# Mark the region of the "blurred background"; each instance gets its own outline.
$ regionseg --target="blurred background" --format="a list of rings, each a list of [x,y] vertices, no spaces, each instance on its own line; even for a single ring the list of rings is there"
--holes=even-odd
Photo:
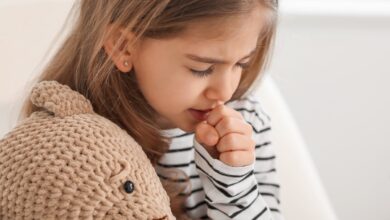
[[[363,220],[367,219],[390,220],[390,145],[386,137],[390,137],[390,66],[390,0],[310,0],[305,1],[293,0],[281,0],[279,25],[273,61],[268,73],[275,81],[291,111],[298,125],[333,208],[340,220]],[[49,45],[55,40],[57,32],[61,30],[60,25],[57,31],[43,34],[33,28],[32,22],[39,21],[43,28],[54,20],[59,23],[63,23],[73,1],[55,0],[38,1],[53,4],[60,2],[71,2],[63,5],[69,8],[58,10],[37,10],[29,14],[17,14],[5,9],[20,4],[25,4],[27,9],[38,0],[0,0],[0,57],[0,133],[1,137],[14,126],[21,104],[15,100],[21,100],[27,90],[26,86],[34,77],[55,48],[48,49],[37,45]],[[35,57],[35,60],[24,60],[24,57]],[[15,35],[21,35],[20,40],[13,39]]]
[[[293,0],[281,0],[281,15],[274,60],[270,71],[298,124],[323,183],[325,189],[339,219],[346,220],[361,220],[365,219],[390,220],[390,143],[388,139],[390,134],[390,1],[368,0],[345,1],[341,0],[312,0],[304,2]]]

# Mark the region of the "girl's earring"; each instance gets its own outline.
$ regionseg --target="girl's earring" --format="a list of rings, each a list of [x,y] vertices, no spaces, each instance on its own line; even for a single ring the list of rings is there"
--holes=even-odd
[[[127,60],[123,62],[124,68],[127,69],[123,71],[126,71],[122,73],[130,73],[130,72],[132,68],[129,62]]]

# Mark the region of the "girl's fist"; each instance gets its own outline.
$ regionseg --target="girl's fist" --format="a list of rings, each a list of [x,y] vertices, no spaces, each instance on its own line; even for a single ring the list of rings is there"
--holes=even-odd
[[[198,124],[195,130],[195,138],[207,150],[211,157],[221,160],[224,163],[230,166],[244,166],[252,164],[254,162],[255,154],[255,143],[252,139],[252,126],[245,122],[241,114],[233,109],[223,105],[219,105],[208,113],[207,120]]]

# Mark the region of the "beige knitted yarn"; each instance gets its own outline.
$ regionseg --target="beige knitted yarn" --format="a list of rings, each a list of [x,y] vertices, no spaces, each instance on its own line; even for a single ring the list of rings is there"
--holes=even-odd
[[[31,99],[34,104],[42,108],[42,111],[35,112],[16,127],[0,141],[0,219],[113,219],[175,219],[170,209],[169,199],[154,169],[139,145],[123,130],[110,121],[94,113],[90,102],[80,94],[66,86],[54,81],[44,81],[37,84],[33,89]]]

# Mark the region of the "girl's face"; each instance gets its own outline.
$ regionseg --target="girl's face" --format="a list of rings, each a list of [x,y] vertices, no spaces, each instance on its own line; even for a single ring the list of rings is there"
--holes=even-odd
[[[256,47],[258,37],[264,24],[264,20],[260,8],[245,16],[232,18],[226,23],[213,24],[202,22],[190,25],[184,34],[172,39],[143,39],[138,46],[132,56],[133,67],[141,90],[146,99],[159,115],[158,123],[163,129],[179,128],[187,132],[193,132],[196,126],[200,121],[191,114],[190,109],[204,110],[215,108],[218,104],[227,102],[232,96],[239,84],[242,73],[242,66],[249,62]]]

